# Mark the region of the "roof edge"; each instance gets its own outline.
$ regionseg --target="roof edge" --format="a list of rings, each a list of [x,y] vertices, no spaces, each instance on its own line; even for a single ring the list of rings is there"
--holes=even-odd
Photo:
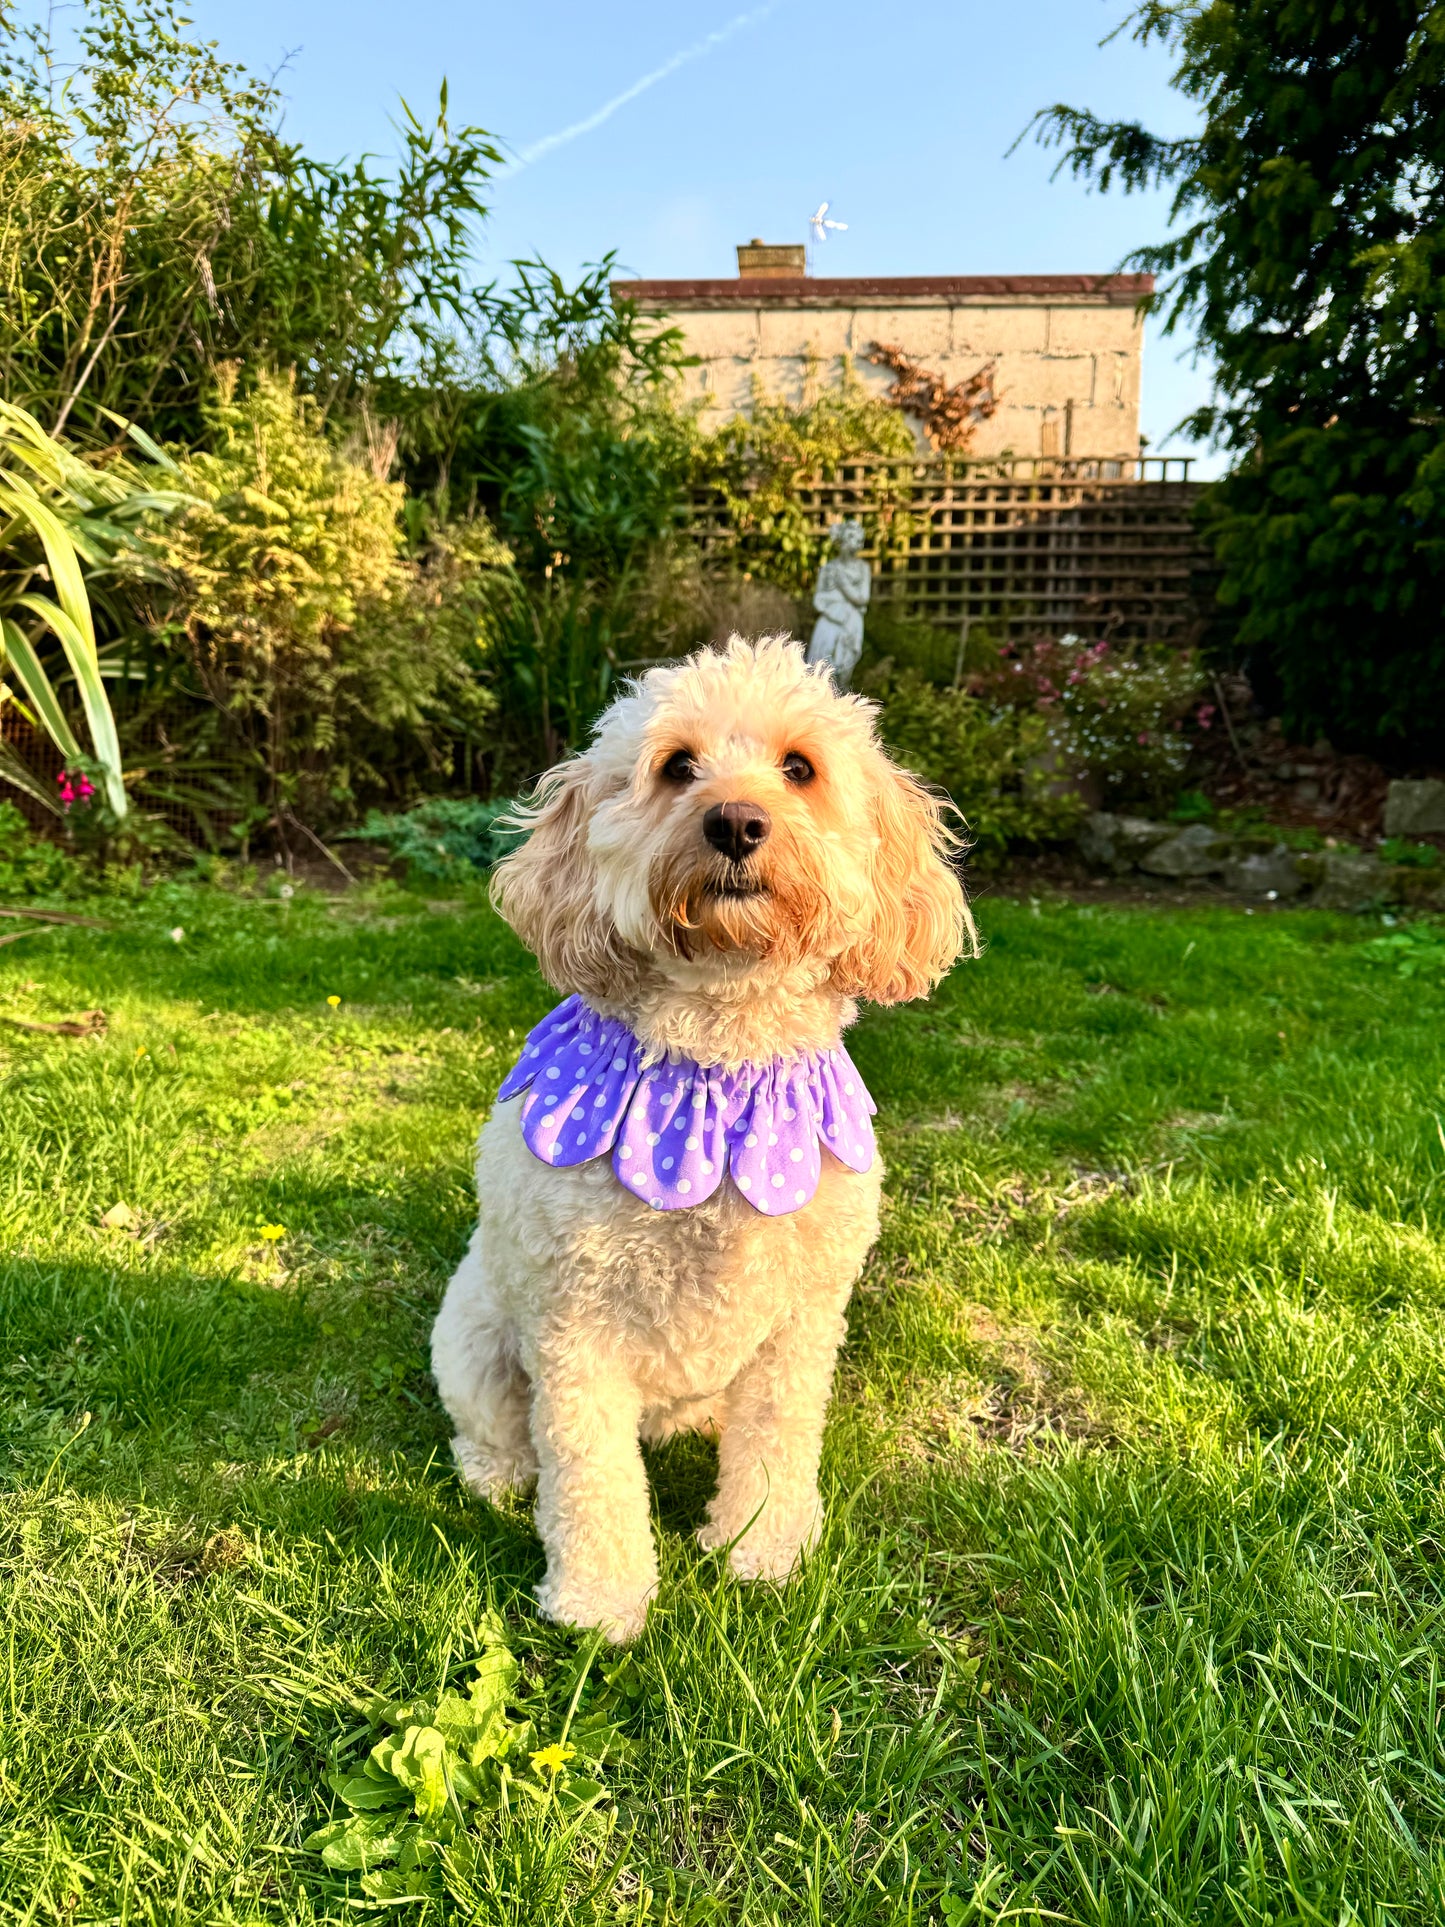
[[[784,277],[682,280],[616,280],[610,285],[614,300],[626,299],[645,309],[728,306],[831,307],[926,303],[937,304],[1006,300],[1083,299],[1115,305],[1135,302],[1155,292],[1153,274],[1102,274],[814,278]]]

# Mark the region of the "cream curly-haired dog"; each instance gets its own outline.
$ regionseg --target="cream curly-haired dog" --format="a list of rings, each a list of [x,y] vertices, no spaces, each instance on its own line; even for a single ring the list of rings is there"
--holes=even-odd
[[[873,1107],[840,1042],[862,996],[886,1004],[926,994],[973,935],[938,803],[879,747],[871,704],[840,692],[792,641],[738,639],[649,672],[603,714],[589,747],[544,776],[528,815],[532,834],[496,871],[495,901],[567,1001],[532,1033],[481,1136],[477,1174],[481,1219],[436,1320],[431,1357],[465,1480],[486,1498],[537,1480],[536,1520],[548,1557],[538,1601],[552,1618],[624,1640],[638,1633],[659,1578],[640,1443],[689,1426],[717,1433],[720,1479],[699,1537],[744,1578],[784,1579],[820,1530],[817,1478],[825,1413],[849,1294],[877,1232],[881,1174],[867,1114]]]

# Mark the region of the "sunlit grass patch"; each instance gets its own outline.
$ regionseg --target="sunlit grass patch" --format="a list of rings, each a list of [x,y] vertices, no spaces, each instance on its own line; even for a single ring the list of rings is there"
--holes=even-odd
[[[466,1850],[383,1862],[400,1920],[699,1923],[1222,1922],[1431,1922],[1445,1912],[1445,1750],[1439,1738],[1445,1434],[1445,990],[1370,960],[1371,932],[1345,919],[982,904],[986,952],[925,1006],[867,1015],[851,1045],[877,1097],[889,1173],[883,1235],[855,1295],[827,1446],[828,1528],[804,1575],[787,1590],[736,1588],[690,1540],[714,1476],[711,1447],[687,1437],[649,1454],[664,1582],[647,1631],[624,1669],[534,1615],[541,1556],[523,1504],[485,1508],[457,1486],[424,1357],[429,1318],[471,1226],[471,1145],[515,1046],[552,998],[480,899],[258,900],[169,885],[80,929],[0,952],[0,1011],[48,1022],[103,1009],[105,1029],[77,1037],[0,1026],[0,1564],[7,1586],[0,1906],[18,1920],[314,1923],[355,1918],[368,1868],[332,1866],[302,1843],[351,1811],[339,1793],[371,1749],[406,1737],[367,1706],[450,1708],[495,1627],[522,1669],[506,1719],[533,1721],[515,1796],[464,1800]],[[617,1740],[556,1767],[601,1788],[584,1821],[545,1796],[572,1715]]]

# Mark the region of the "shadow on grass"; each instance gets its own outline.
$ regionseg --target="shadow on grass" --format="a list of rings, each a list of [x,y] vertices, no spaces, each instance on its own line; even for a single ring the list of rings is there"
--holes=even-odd
[[[686,1538],[703,1522],[706,1507],[715,1490],[717,1478],[717,1452],[713,1442],[693,1432],[676,1435],[664,1444],[645,1448],[644,1453],[652,1495],[654,1520],[660,1531]]]
[[[0,1346],[19,1366],[17,1391],[35,1390],[39,1402],[49,1407],[106,1411],[122,1426],[166,1426],[191,1417],[234,1393],[253,1371],[281,1365],[314,1335],[314,1322],[302,1298],[231,1277],[211,1278],[185,1268],[135,1270],[98,1264],[11,1259],[0,1263]]]
[[[390,1243],[411,1265],[426,1268],[415,1282],[432,1286],[437,1306],[446,1280],[461,1258],[478,1215],[470,1162],[440,1156],[429,1170],[401,1164],[386,1174],[370,1171],[359,1181],[332,1174],[316,1177],[314,1165],[297,1162],[246,1179],[246,1193],[258,1225],[269,1220],[283,1221],[289,1234],[309,1236],[321,1241],[317,1255],[339,1261],[350,1254],[329,1252],[325,1241],[366,1240],[368,1272],[375,1264],[377,1247]]]
[[[273,1382],[300,1367],[332,1368],[344,1391],[367,1390],[369,1373],[345,1339],[323,1332],[321,1295],[157,1264],[140,1271],[103,1263],[0,1261],[0,1342],[12,1361],[8,1439],[21,1487],[45,1483],[58,1463],[59,1482],[78,1497],[142,1507],[158,1503],[191,1521],[183,1537],[201,1547],[210,1533],[229,1526],[316,1547],[329,1542],[338,1554],[381,1559],[414,1580],[430,1571],[440,1548],[531,1611],[531,1590],[541,1576],[544,1559],[531,1522],[530,1495],[493,1507],[468,1495],[451,1466],[448,1425],[419,1359],[355,1422],[318,1435],[286,1418],[287,1405]],[[684,1540],[701,1521],[717,1475],[712,1443],[688,1434],[646,1453],[656,1516],[661,1531]]]

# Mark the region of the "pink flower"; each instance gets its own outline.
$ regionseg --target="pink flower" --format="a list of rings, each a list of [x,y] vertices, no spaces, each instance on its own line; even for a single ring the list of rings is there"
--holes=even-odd
[[[94,786],[86,776],[82,774],[75,780],[68,771],[62,770],[56,778],[62,804],[67,813],[76,802],[89,803],[95,793]]]
[[[1207,702],[1200,704],[1196,712],[1196,721],[1201,729],[1209,729],[1216,713],[1216,706]]]

